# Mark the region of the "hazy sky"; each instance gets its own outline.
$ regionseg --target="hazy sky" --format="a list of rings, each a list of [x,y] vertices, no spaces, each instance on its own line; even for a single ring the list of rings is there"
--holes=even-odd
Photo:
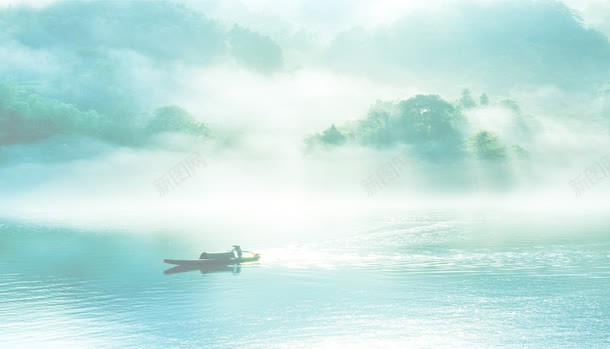
[[[485,0],[471,0],[467,1],[453,0],[447,0],[440,2],[417,0],[402,1],[398,0],[385,0],[373,1],[357,0],[353,1],[343,0],[338,0],[330,2],[319,0],[302,0],[282,1],[280,7],[275,0],[213,0],[204,2],[192,0],[174,0],[174,2],[184,3],[190,6],[204,10],[207,14],[228,20],[238,22],[258,21],[273,17],[288,24],[309,28],[313,31],[334,31],[356,25],[373,26],[395,21],[406,14],[415,9],[442,9],[457,3],[471,2],[486,3],[497,3],[503,1]],[[578,12],[587,24],[608,34],[610,27],[610,19],[607,15],[610,5],[606,0],[565,0],[561,1]],[[0,5],[5,7],[19,5],[42,7],[61,0],[3,0]]]
[[[313,195],[364,198],[361,181],[405,148],[416,154],[436,148],[446,134],[417,144],[410,138],[384,148],[356,134],[353,144],[305,155],[304,139],[337,125],[339,132],[357,134],[369,115],[385,112],[397,122],[407,118],[399,104],[418,94],[440,95],[439,109],[452,104],[464,119],[459,127],[464,145],[483,129],[499,136],[498,149],[526,149],[531,157],[524,164],[512,159],[500,169],[491,170],[477,160],[466,156],[457,168],[431,162],[416,165],[379,198],[391,197],[399,188],[416,191],[431,188],[442,192],[457,173],[466,173],[471,184],[489,182],[521,183],[520,192],[552,186],[556,197],[571,196],[568,181],[604,155],[608,145],[607,123],[610,117],[610,19],[607,1],[450,1],[270,1],[182,0],[183,7],[161,1],[88,2],[9,0],[1,3],[0,23],[5,29],[0,36],[0,83],[25,89],[21,94],[0,88],[0,97],[10,99],[12,107],[21,111],[17,119],[3,119],[5,143],[0,148],[0,176],[8,185],[0,190],[12,193],[13,206],[27,207],[42,196],[47,207],[76,204],[85,198],[98,204],[106,199],[109,208],[123,193],[136,201],[149,202],[158,197],[152,182],[194,149],[202,149],[210,166],[189,184],[194,193],[176,192],[164,202],[213,198],[235,206],[231,198],[240,197],[246,210],[252,198],[297,201],[302,209]],[[166,131],[192,131],[204,122],[216,137],[203,146],[175,134],[154,134],[145,126],[165,105],[177,105],[195,120],[167,126]],[[471,110],[460,107],[461,92],[469,88],[476,103],[484,92],[492,102]],[[13,10],[16,5],[34,6],[29,10]],[[52,127],[43,127],[48,118],[55,120]],[[7,136],[6,125],[18,129]],[[582,23],[570,10],[582,17]]]

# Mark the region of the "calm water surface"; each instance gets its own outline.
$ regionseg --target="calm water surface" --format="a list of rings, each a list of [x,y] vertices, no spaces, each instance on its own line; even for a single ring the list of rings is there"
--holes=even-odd
[[[205,247],[164,234],[151,235],[69,229],[37,225],[15,220],[0,220],[0,347],[191,348],[255,348],[334,347],[338,344],[350,347],[572,347],[610,347],[610,223],[605,218],[562,221],[480,216],[466,218],[447,212],[390,214],[350,234],[330,234],[324,239],[303,240],[289,245],[265,242],[249,247],[262,253],[261,263],[207,272],[193,271],[165,276],[163,258],[196,258]]]

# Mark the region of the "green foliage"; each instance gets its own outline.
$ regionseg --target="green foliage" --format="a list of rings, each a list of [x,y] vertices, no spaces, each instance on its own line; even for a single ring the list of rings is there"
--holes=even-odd
[[[333,125],[322,133],[307,138],[307,144],[341,145],[350,141],[374,148],[382,148],[405,144],[411,154],[425,161],[438,162],[459,162],[472,155],[481,160],[505,165],[505,160],[512,159],[525,161],[529,159],[529,152],[519,145],[506,146],[495,133],[484,129],[471,136],[467,136],[468,124],[461,110],[470,104],[471,99],[469,90],[464,90],[463,98],[454,105],[444,100],[437,95],[420,95],[395,103],[378,101],[370,110],[366,118],[348,123],[340,127]],[[516,141],[528,143],[534,141],[530,132],[528,122],[521,114],[518,104],[512,100],[505,100],[497,104],[516,112],[511,131]],[[480,108],[489,104],[489,99],[486,94],[482,94]]]
[[[305,139],[305,143],[309,148],[314,147],[318,145],[327,146],[336,146],[344,144],[347,142],[348,138],[345,133],[341,131],[333,124],[329,128],[325,130],[321,133],[315,134],[310,136]]]
[[[191,115],[186,111],[178,106],[173,105],[158,108],[155,112],[153,117],[149,122],[146,128],[150,133],[173,132],[179,132],[199,136],[208,136],[210,132],[207,126],[203,123],[199,122]]]
[[[470,143],[476,156],[480,159],[485,160],[490,160],[495,161],[502,160],[506,159],[507,155],[507,151],[506,146],[502,144],[502,143],[497,135],[491,132],[482,130],[470,138]]]
[[[0,85],[0,144],[11,144],[35,142],[59,134],[67,134],[78,133],[85,136],[97,137],[107,135],[109,130],[109,123],[99,114],[93,111],[85,112],[79,110],[73,106],[50,98],[46,98],[33,94],[29,94],[13,86],[7,85]]]
[[[459,105],[464,108],[467,109],[471,109],[477,107],[476,103],[472,97],[469,89],[464,89],[462,92],[462,96],[460,100],[459,101]]]
[[[489,100],[488,96],[484,93],[480,96],[480,105],[483,106],[488,106],[489,104]]]
[[[320,139],[323,143],[335,145],[340,145],[344,143],[345,143],[346,139],[345,135],[338,130],[334,124],[328,129],[323,131],[320,137]]]
[[[419,95],[399,103],[399,117],[391,126],[395,129],[400,131],[403,142],[412,146],[415,153],[425,158],[434,160],[447,159],[460,159],[463,155],[463,138],[461,132],[465,119],[459,110],[448,102],[436,95]]]
[[[520,112],[520,108],[517,102],[513,100],[510,99],[506,99],[500,102],[501,105],[518,113]]]
[[[436,95],[419,95],[397,103],[378,102],[370,111],[365,119],[350,123],[339,129],[334,124],[322,134],[308,138],[308,142],[312,144],[317,143],[331,145],[337,145],[353,139],[355,142],[375,147],[383,147],[401,144],[411,145],[415,154],[430,160],[443,160],[461,158],[464,154],[461,129],[465,121],[459,109]]]
[[[78,51],[94,49],[113,50],[131,50],[159,62],[178,61],[199,65],[208,64],[230,53],[226,43],[230,43],[238,59],[253,68],[266,70],[277,67],[281,60],[281,48],[269,38],[237,26],[230,30],[225,29],[220,23],[203,15],[199,12],[173,2],[157,1],[85,1],[65,1],[51,4],[41,9],[17,8],[0,11],[0,30],[24,45],[37,49]]]
[[[377,147],[382,147],[390,145],[394,143],[395,139],[390,136],[390,119],[396,112],[396,106],[394,103],[378,101],[370,111],[365,119],[350,122],[343,127],[343,131],[350,139],[354,139],[360,143]]]
[[[519,145],[513,145],[511,148],[512,155],[513,153],[517,159],[524,160],[529,159],[529,153],[526,149]]]
[[[83,2],[70,1],[54,3],[39,10],[25,8],[8,9],[2,15],[11,35],[20,42],[27,46],[39,49],[68,49],[72,50],[98,48],[129,49],[158,60],[183,60],[195,63],[205,62],[224,52],[224,33],[217,23],[183,6],[164,2],[149,1],[145,2],[127,2],[105,1]]]
[[[269,38],[248,30],[239,26],[235,25],[229,34],[229,41],[232,55],[241,63],[247,66],[264,73],[270,73],[278,70],[282,67],[283,61],[281,48]]]
[[[211,133],[206,125],[196,120],[184,110],[177,106],[168,106],[157,109],[154,115],[145,128],[136,126],[131,115],[127,114],[120,118],[112,118],[94,111],[82,111],[72,105],[57,100],[26,92],[11,85],[0,85],[0,145],[31,143],[40,141],[58,135],[71,135],[95,138],[113,143],[136,145],[141,144],[146,138],[162,132],[175,132],[205,137]]]
[[[459,133],[457,126],[463,121],[463,117],[459,111],[452,105],[436,95],[418,95],[414,97],[403,101],[398,104],[399,115],[393,126],[397,126],[402,130],[404,135],[408,141],[415,141],[428,140],[440,138],[453,138],[458,137]]]
[[[145,112],[151,108],[148,102],[167,86],[153,86],[159,74],[166,74],[165,78],[171,85],[176,65],[199,66],[208,66],[233,57],[236,61],[250,69],[266,73],[278,70],[282,67],[282,49],[266,36],[238,27],[231,29],[191,8],[169,1],[61,1],[39,8],[20,6],[0,8],[0,51],[7,53],[9,58],[0,64],[0,75],[8,73],[13,81],[33,81],[38,84],[37,93],[58,99],[84,110],[95,110],[111,118],[121,117],[128,112],[134,114]],[[11,51],[16,46],[21,52],[15,53],[16,57],[28,55],[33,52],[46,60],[33,72],[28,59],[11,61]]]

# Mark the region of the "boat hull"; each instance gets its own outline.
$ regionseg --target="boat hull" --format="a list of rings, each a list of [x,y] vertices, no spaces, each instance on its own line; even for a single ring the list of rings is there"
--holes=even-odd
[[[250,262],[254,262],[259,260],[260,256],[257,254],[253,256],[239,258],[217,259],[207,259],[187,260],[165,259],[163,261],[168,264],[179,265],[177,266],[200,267],[219,266],[228,265],[232,265]]]

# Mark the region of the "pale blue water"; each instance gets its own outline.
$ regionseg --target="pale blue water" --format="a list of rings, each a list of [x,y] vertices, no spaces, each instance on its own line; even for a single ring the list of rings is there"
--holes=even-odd
[[[610,347],[610,225],[606,217],[569,220],[487,217],[483,216],[465,218],[446,212],[391,214],[351,234],[335,234],[287,245],[265,242],[249,247],[263,254],[260,264],[204,274],[196,271],[164,276],[162,258],[194,258],[205,248],[171,236],[53,228],[12,220],[0,220],[0,348],[20,347],[175,348],[376,347]]]

